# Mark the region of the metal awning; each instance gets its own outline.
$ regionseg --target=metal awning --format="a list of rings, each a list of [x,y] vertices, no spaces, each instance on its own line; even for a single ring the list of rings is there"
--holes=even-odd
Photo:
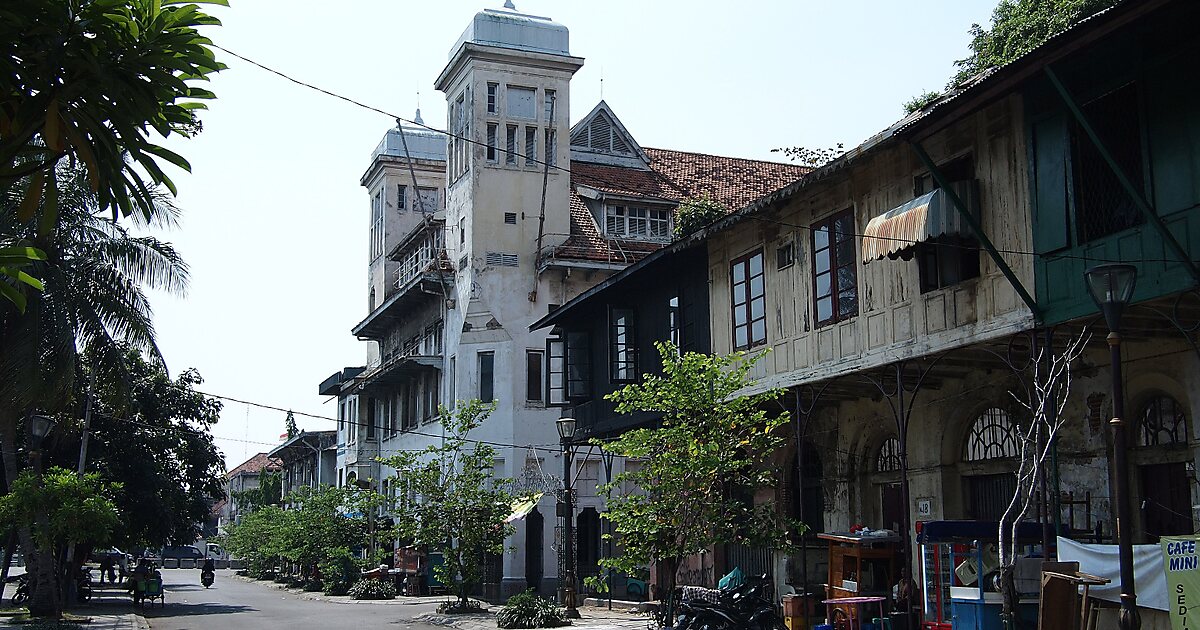
[[[945,235],[971,236],[969,230],[959,213],[943,190],[938,189],[914,199],[873,219],[867,224],[862,241],[862,260],[864,264],[887,257],[892,258],[905,257],[915,245]]]

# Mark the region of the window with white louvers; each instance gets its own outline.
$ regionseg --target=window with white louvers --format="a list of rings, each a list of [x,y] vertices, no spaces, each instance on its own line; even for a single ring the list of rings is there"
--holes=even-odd
[[[608,153],[633,154],[632,150],[611,118],[604,112],[600,112],[587,126],[582,133],[577,133],[571,142],[572,146]]]
[[[502,252],[487,252],[485,256],[485,261],[487,265],[494,266],[515,267],[519,266],[519,257],[516,253]]]

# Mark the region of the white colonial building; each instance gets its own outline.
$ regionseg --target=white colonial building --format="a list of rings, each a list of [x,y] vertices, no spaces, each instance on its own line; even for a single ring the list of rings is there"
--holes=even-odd
[[[347,368],[326,379],[319,392],[339,398],[338,483],[370,483],[386,493],[392,472],[374,458],[437,443],[442,433],[436,417],[437,405],[475,398],[497,403],[495,412],[473,437],[497,443],[496,477],[539,479],[562,472],[553,399],[565,385],[548,377],[555,358],[547,356],[547,330],[529,331],[532,322],[673,239],[674,208],[685,199],[708,197],[735,210],[799,177],[805,170],[789,165],[641,147],[603,101],[573,127],[569,125],[570,80],[585,60],[570,54],[567,28],[546,18],[490,8],[476,14],[454,46],[435,86],[447,96],[449,131],[444,134],[417,127],[388,130],[362,180],[370,196],[368,315],[352,332],[373,343],[365,368]],[[530,588],[552,593],[558,575],[553,494],[548,494],[536,510],[520,522],[506,554],[492,561],[484,596],[503,597]],[[605,480],[599,460],[584,456],[578,462],[580,567],[594,567],[599,544],[597,483]]]

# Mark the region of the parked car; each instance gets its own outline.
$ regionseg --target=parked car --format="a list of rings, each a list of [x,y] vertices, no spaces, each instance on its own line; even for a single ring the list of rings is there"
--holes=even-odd
[[[196,547],[191,545],[185,546],[172,546],[162,548],[160,556],[162,560],[171,559],[202,559],[206,556]]]

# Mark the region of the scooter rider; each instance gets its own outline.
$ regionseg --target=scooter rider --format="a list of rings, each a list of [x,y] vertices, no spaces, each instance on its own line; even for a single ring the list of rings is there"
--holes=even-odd
[[[215,576],[215,564],[213,558],[206,558],[201,569],[201,582],[206,588],[210,586],[214,580]]]

